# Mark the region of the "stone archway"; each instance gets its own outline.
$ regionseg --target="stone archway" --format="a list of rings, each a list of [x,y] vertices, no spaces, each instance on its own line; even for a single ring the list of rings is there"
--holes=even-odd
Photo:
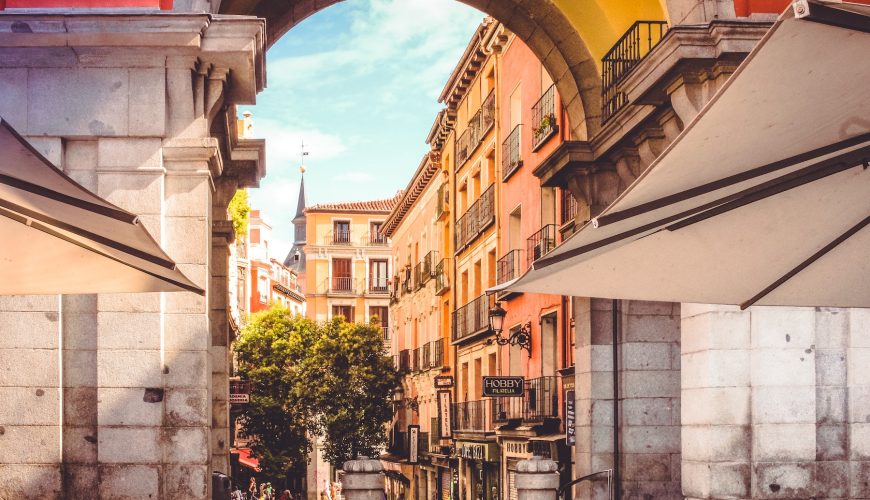
[[[551,76],[563,100],[575,138],[581,140],[591,139],[600,126],[601,95],[599,70],[595,59],[578,31],[558,5],[550,0],[458,0],[494,17],[526,43],[540,60]],[[289,3],[285,0],[228,0],[221,4],[221,13],[254,15],[267,19],[267,47],[271,45],[294,26],[309,16],[343,0],[296,0]]]

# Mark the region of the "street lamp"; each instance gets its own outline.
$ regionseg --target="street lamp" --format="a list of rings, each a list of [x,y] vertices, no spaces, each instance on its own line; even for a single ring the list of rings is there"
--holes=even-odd
[[[507,313],[505,309],[501,307],[500,302],[496,302],[494,306],[489,311],[489,316],[490,330],[494,333],[494,337],[487,340],[487,345],[494,343],[500,345],[516,345],[528,352],[529,357],[531,357],[531,321],[524,324],[518,331],[514,332],[508,337],[503,337],[501,334],[503,330],[504,320]]]

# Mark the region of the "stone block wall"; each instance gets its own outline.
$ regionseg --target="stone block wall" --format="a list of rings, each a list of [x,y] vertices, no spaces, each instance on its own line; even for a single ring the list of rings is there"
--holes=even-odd
[[[623,498],[680,498],[680,387],[679,304],[632,301],[617,301],[618,335],[617,345],[619,404],[620,486]],[[575,321],[577,337],[575,359],[576,401],[577,414],[576,477],[613,467],[613,398],[612,301],[603,299],[577,299],[575,303]],[[576,495],[607,499],[605,484],[580,486]]]
[[[743,312],[735,307],[685,304],[682,315],[682,346],[683,492],[687,498],[870,498],[870,437],[867,432],[870,409],[870,374],[870,311],[817,308],[753,307]]]
[[[68,32],[85,31],[88,35],[68,39],[38,38],[59,46],[29,47],[24,58],[15,43],[0,47],[0,114],[70,177],[109,201],[135,214],[191,281],[207,290],[207,298],[189,292],[15,297],[0,298],[0,498],[118,498],[209,499],[212,469],[229,473],[228,372],[226,301],[227,232],[213,239],[215,222],[226,221],[226,206],[239,181],[223,169],[237,173],[241,167],[228,158],[224,164],[219,139],[208,136],[209,125],[228,115],[221,113],[228,68],[214,68],[190,41],[208,37],[209,24],[203,16],[176,16],[157,19],[135,14],[93,17],[80,24],[76,15],[64,19]],[[249,20],[229,20],[220,28],[253,56]],[[53,27],[54,17],[35,15],[26,22],[34,34]],[[235,73],[236,83],[253,79],[252,63]],[[189,32],[182,47],[172,47],[172,32]],[[95,43],[101,46],[68,47],[75,43]]]

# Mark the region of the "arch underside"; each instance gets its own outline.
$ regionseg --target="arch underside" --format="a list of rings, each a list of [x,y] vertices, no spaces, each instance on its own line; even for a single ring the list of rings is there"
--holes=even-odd
[[[600,60],[604,53],[635,20],[648,18],[665,20],[661,0],[638,0],[630,2],[615,2],[611,0],[458,0],[495,18],[526,43],[548,71],[557,87],[567,112],[574,139],[587,140],[595,134],[600,126],[601,95]],[[267,42],[270,46],[294,26],[309,16],[343,0],[223,0],[220,13],[258,16],[267,19]]]

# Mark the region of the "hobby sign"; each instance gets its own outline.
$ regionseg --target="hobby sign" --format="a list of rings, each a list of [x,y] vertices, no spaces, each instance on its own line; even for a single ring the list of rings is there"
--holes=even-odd
[[[520,397],[524,395],[524,377],[497,376],[483,376],[483,397]]]

